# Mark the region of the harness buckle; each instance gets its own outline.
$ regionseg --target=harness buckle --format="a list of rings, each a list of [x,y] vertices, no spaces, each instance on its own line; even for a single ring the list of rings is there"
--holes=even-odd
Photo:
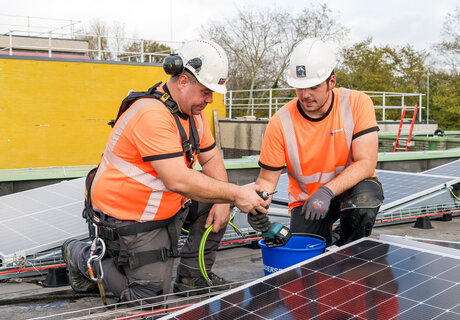
[[[192,200],[191,199],[187,199],[185,202],[183,197],[181,201],[182,203],[182,208],[185,208],[183,209],[190,207],[192,203]]]
[[[170,95],[168,93],[164,93],[160,98],[160,99],[163,103],[170,98]]]
[[[170,258],[168,257],[172,257],[172,253],[171,250],[164,247],[163,246],[160,250],[161,256],[161,260],[164,261],[168,260]]]

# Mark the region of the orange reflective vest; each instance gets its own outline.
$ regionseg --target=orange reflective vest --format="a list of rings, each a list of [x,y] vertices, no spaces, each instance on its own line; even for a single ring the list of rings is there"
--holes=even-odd
[[[286,165],[289,178],[288,192],[290,209],[302,205],[307,198],[325,184],[333,179],[344,170],[346,166],[352,163],[352,140],[360,135],[378,130],[373,104],[370,98],[362,92],[341,88],[333,89],[334,98],[328,111],[321,119],[308,118],[301,109],[297,99],[292,100],[280,109],[271,119],[265,133],[259,163],[261,167],[270,170],[280,170]]]
[[[93,210],[107,214],[121,220],[151,221],[168,219],[179,211],[184,201],[182,196],[167,189],[149,161],[183,156],[187,165],[187,160],[182,149],[181,138],[178,127],[173,116],[163,103],[158,100],[149,98],[144,98],[136,101],[118,120],[112,130],[100,164],[92,184],[91,195]],[[200,140],[200,151],[211,150],[215,144],[204,114],[193,116]],[[189,121],[187,116],[182,114],[178,117],[185,131],[189,132]],[[194,163],[189,166],[193,167]]]

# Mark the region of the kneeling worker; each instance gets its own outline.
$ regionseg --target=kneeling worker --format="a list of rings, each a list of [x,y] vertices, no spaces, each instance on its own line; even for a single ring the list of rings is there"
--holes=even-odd
[[[337,61],[331,49],[321,39],[313,38],[301,41],[292,52],[287,78],[288,84],[296,89],[297,98],[287,103],[271,118],[264,136],[259,163],[261,170],[256,182],[262,190],[273,191],[277,185],[282,169],[286,166],[289,179],[288,192],[291,217],[290,225],[292,233],[309,233],[324,236],[328,245],[342,245],[365,236],[370,236],[380,206],[383,199],[383,190],[375,174],[378,150],[378,130],[373,103],[367,95],[359,91],[335,87],[336,81],[334,70]],[[260,216],[248,214],[248,221],[255,229],[264,224]],[[333,225],[337,220],[341,221],[339,227],[332,231]]]
[[[137,100],[117,119],[112,130],[102,159],[90,187],[91,210],[107,227],[98,227],[98,234],[106,241],[108,254],[102,261],[104,287],[124,301],[129,301],[169,293],[174,259],[181,228],[185,220],[189,223],[189,236],[181,250],[174,291],[179,292],[209,286],[200,273],[198,254],[200,241],[207,227],[213,224],[213,229],[206,242],[204,261],[207,272],[213,285],[226,284],[225,280],[210,271],[216,258],[216,251],[229,220],[230,202],[244,212],[266,211],[264,202],[256,192],[260,189],[255,185],[238,186],[229,183],[223,161],[216,146],[203,111],[207,105],[213,101],[213,92],[224,94],[228,68],[227,56],[221,47],[212,41],[197,40],[186,43],[177,53],[165,59],[164,69],[172,77],[162,86],[152,87],[148,92],[150,96]],[[87,263],[90,253],[90,246],[83,241],[68,240],[62,245],[63,256],[67,264],[71,286],[77,292],[93,291],[97,284],[89,278]],[[192,169],[197,159],[202,167],[202,173]],[[128,98],[139,93],[132,93]]]

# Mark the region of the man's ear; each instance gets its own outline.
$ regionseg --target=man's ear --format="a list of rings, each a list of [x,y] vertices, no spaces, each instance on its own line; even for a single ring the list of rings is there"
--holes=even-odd
[[[329,80],[329,88],[330,90],[334,89],[336,84],[336,80],[335,75],[331,75],[330,79]]]
[[[179,76],[177,83],[179,89],[183,89],[184,88],[190,83],[190,79],[184,73],[180,75]]]

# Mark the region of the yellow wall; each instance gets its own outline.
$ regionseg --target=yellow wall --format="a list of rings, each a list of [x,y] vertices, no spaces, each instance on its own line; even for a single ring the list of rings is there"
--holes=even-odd
[[[144,91],[157,82],[169,79],[160,66],[86,62],[0,58],[0,169],[58,166],[91,165],[97,164],[105,146],[110,129],[106,122],[116,117],[120,103],[130,89]],[[214,94],[214,102],[204,110],[209,123],[213,129],[212,109],[218,109],[219,117],[225,117],[225,108],[222,94]]]

